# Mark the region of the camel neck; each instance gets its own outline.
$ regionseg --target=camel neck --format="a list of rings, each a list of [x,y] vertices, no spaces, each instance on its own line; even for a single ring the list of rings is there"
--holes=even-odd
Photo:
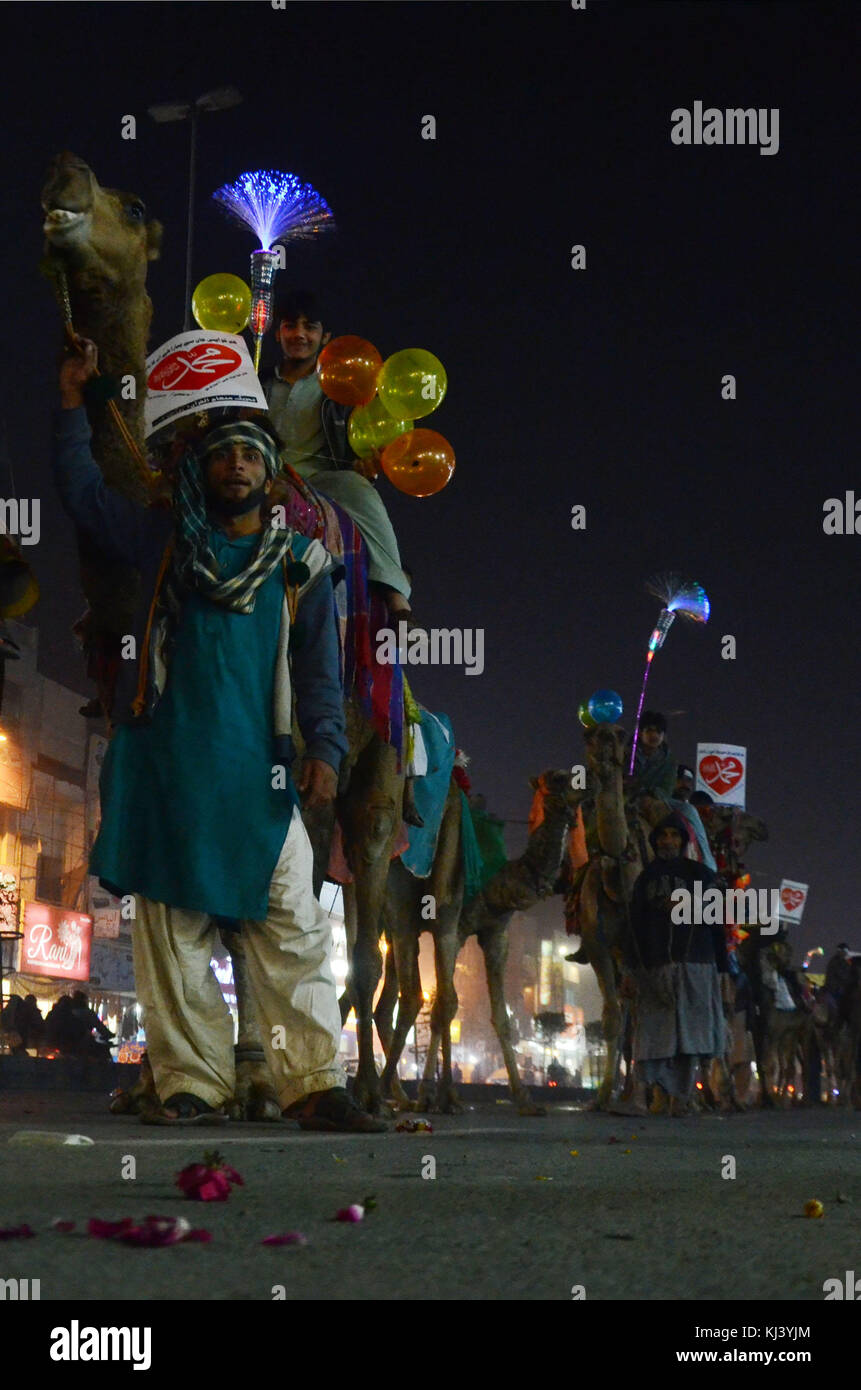
[[[560,870],[565,843],[570,827],[568,816],[562,806],[550,806],[541,825],[532,833],[521,861],[534,881],[537,898],[543,885],[550,880],[555,880]]]

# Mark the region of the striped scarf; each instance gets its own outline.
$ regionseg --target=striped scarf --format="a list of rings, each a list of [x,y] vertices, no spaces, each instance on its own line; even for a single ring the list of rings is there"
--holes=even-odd
[[[164,606],[173,619],[177,617],[183,598],[191,589],[232,610],[246,614],[253,613],[257,590],[287,557],[294,534],[291,529],[264,526],[257,546],[248,564],[234,578],[220,579],[218,564],[210,543],[203,475],[206,459],[216,450],[235,443],[249,445],[261,450],[269,478],[274,477],[279,467],[275,443],[266,432],[248,421],[221,425],[208,433],[197,450],[186,453],[178,469],[174,494],[175,537],[172,558],[162,593]]]

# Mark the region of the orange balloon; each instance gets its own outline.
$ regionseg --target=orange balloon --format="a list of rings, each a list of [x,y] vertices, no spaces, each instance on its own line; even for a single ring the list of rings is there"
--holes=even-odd
[[[451,444],[437,431],[420,428],[407,433],[386,446],[380,456],[383,471],[396,488],[412,496],[425,497],[437,493],[449,482],[455,467],[455,456]]]
[[[321,387],[326,395],[340,404],[352,406],[365,405],[372,400],[376,392],[376,379],[382,365],[382,358],[377,349],[368,341],[355,336],[346,335],[333,340],[325,346],[319,355],[317,363],[317,372]]]

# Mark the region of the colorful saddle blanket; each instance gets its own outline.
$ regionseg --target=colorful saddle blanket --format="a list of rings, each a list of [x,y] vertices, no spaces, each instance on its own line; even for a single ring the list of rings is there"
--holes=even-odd
[[[381,739],[398,750],[399,762],[403,752],[404,726],[403,672],[399,663],[380,663],[376,657],[378,632],[391,622],[383,596],[369,586],[367,552],[360,530],[347,512],[299,479],[293,481],[281,503],[284,507],[286,524],[307,536],[319,538],[330,552],[344,567],[346,582],[335,589],[341,653],[341,668],[345,697],[355,699]]]

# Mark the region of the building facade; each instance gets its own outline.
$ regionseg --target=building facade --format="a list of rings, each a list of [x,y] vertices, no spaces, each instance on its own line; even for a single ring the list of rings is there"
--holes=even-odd
[[[107,743],[94,721],[84,719],[79,710],[86,697],[38,672],[38,628],[10,621],[6,627],[20,650],[20,659],[7,661],[0,714],[0,872],[5,888],[5,923],[8,929],[15,918],[24,939],[4,945],[4,993],[33,994],[44,1016],[61,995],[83,988],[91,1004],[115,1034],[131,1038],[137,1034],[129,922],[123,922],[119,903],[105,894],[88,874],[88,857],[98,826],[98,773]]]

